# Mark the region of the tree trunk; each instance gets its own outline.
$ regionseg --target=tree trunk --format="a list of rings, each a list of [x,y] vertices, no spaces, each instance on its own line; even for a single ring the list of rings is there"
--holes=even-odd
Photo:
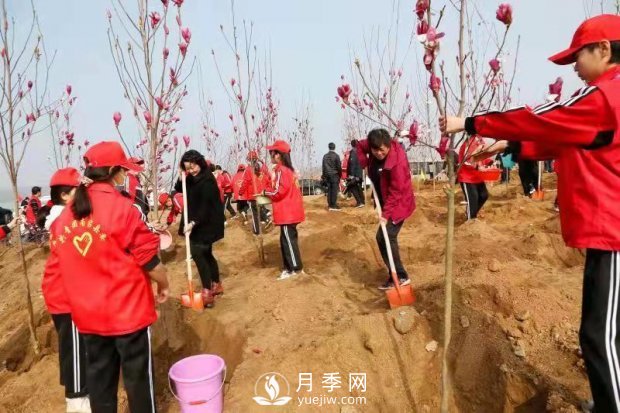
[[[18,225],[13,235],[13,239],[17,238],[22,264],[23,274],[23,278],[25,285],[26,300],[29,319],[29,323],[28,323],[33,349],[37,356],[40,352],[40,345],[36,333],[33,306],[31,296],[27,265],[24,247],[21,235],[20,226]],[[17,186],[17,182],[12,182],[12,187],[14,195],[14,203],[15,213],[19,215],[19,199]]]
[[[455,202],[455,194],[456,186],[454,156],[449,152],[447,157],[448,163],[449,186],[446,192],[447,196],[448,219],[446,239],[445,258],[445,288],[444,319],[444,336],[442,362],[442,383],[441,406],[441,413],[449,413],[450,389],[451,389],[449,369],[449,347],[451,339],[452,305],[453,256],[454,234]]]

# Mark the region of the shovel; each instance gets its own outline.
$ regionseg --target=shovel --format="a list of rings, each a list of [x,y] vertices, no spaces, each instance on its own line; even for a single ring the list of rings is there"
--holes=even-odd
[[[544,192],[542,188],[542,177],[543,173],[544,163],[543,161],[539,161],[538,164],[538,179],[537,186],[536,190],[532,196],[532,199],[540,201],[544,200]]]
[[[385,291],[390,308],[396,308],[402,306],[412,305],[415,300],[414,292],[411,285],[400,286],[396,271],[391,248],[385,223],[381,221],[380,224],[386,247],[390,268],[391,277],[395,287]],[[371,186],[375,202],[377,212],[380,220],[382,216],[382,211],[377,192],[372,181]]]
[[[188,288],[188,292],[181,295],[181,304],[186,307],[191,308],[197,311],[202,311],[204,307],[201,292],[194,292],[191,261],[192,259],[190,249],[190,232],[185,232],[187,276]],[[181,176],[182,180],[183,202],[183,210],[184,228],[188,228],[188,206],[187,197],[186,176],[186,172],[182,172]]]

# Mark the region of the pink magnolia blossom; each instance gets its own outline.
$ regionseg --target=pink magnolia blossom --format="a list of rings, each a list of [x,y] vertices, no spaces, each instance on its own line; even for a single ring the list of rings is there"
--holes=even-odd
[[[110,19],[112,18],[112,14],[110,10],[107,10],[106,13],[107,18]]]
[[[426,48],[428,49],[425,49],[425,53],[423,58],[424,64],[427,70],[429,71],[432,69],[432,65],[435,59],[435,54],[434,50],[430,49]]]
[[[425,20],[423,20],[419,22],[416,29],[417,36],[426,35],[429,29],[429,26],[427,21]]]
[[[163,109],[164,107],[164,103],[161,97],[156,97],[155,100],[156,104],[158,105],[159,109]]]
[[[563,85],[563,79],[560,77],[558,77],[555,82],[549,85],[549,95],[548,99],[552,101],[559,102],[561,98],[562,91]]]
[[[498,73],[500,69],[501,65],[500,61],[497,59],[493,59],[489,61],[489,66],[490,64],[491,69],[494,73]]]
[[[4,58],[6,55],[6,49],[3,47],[0,51],[0,57]]]
[[[70,96],[72,91],[72,87],[71,85],[67,85],[66,88],[66,92],[68,96]]]
[[[23,92],[21,89],[18,93],[18,99],[19,99],[23,98]]]
[[[59,143],[60,146],[63,146],[65,144],[64,140],[60,140]]]
[[[190,137],[186,135],[184,135],[183,138],[184,143],[187,149],[188,145],[189,147],[190,141]]]
[[[397,72],[397,76],[400,77],[402,77],[403,73],[403,70],[401,69],[400,68]]]
[[[154,11],[150,15],[150,19],[151,27],[154,28],[158,25],[161,20],[161,17],[159,13]]]
[[[183,4],[184,0],[172,0],[175,5],[179,7]]]
[[[443,159],[447,153],[449,141],[450,140],[448,136],[441,136],[439,145],[436,149],[439,154]]]
[[[236,83],[236,79],[232,78],[231,77],[230,83],[232,87],[234,87]]]
[[[84,143],[84,147],[85,147],[87,148],[90,144],[89,140],[85,140]]]
[[[348,99],[352,91],[350,85],[348,84],[344,84],[336,89],[339,97],[346,103],[348,102]]]
[[[167,59],[169,55],[169,50],[167,47],[163,49],[163,55],[164,59]]]
[[[178,137],[176,136],[174,136],[173,139],[174,146],[177,147],[179,142]]]
[[[152,116],[149,110],[143,112],[143,116],[146,122],[147,126],[150,126],[152,121]]]
[[[113,119],[116,127],[118,127],[122,118],[122,116],[120,112],[115,112],[113,115]]]
[[[230,115],[228,116],[231,122],[232,120],[233,122],[233,115],[232,114],[228,114]]]
[[[416,142],[418,138],[418,131],[419,127],[418,122],[414,120],[409,129],[409,140],[411,145],[415,145]]]
[[[416,12],[418,19],[422,20],[424,18],[424,14],[426,13],[429,8],[429,1],[427,0],[418,0],[416,4],[415,12]]]
[[[238,100],[241,101],[243,100],[243,96],[240,94],[238,94],[237,97]]]
[[[186,56],[187,48],[188,48],[188,44],[184,42],[182,42],[179,44],[179,48],[180,52],[184,58]]]
[[[164,23],[164,31],[166,36],[169,35],[169,28],[166,23],[165,25]]]
[[[181,30],[181,34],[186,43],[188,43],[189,45],[191,38],[191,32],[189,28],[184,28]]]
[[[436,94],[440,91],[441,87],[441,79],[438,77],[433,73],[430,78],[429,86],[435,95]]]
[[[238,131],[238,127],[236,126],[235,125],[233,129],[236,134]]]
[[[169,3],[169,0],[161,0],[164,7],[165,8],[167,8]]]
[[[178,85],[178,81],[175,70],[172,68],[170,68],[170,75],[169,75],[171,83],[175,86]]]
[[[176,17],[176,21],[179,27],[182,26],[182,21],[180,15],[177,15]]]
[[[427,31],[426,36],[427,47],[437,47],[436,41],[437,43],[437,41],[445,36],[445,33],[441,32],[437,32],[435,28],[433,27],[429,27]]]
[[[29,80],[27,83],[27,86],[29,90],[32,89],[33,85],[33,82]]]
[[[508,26],[510,26],[512,22],[513,19],[512,14],[512,8],[510,4],[506,3],[501,3],[503,4],[500,4],[496,12],[496,19]]]
[[[26,122],[27,124],[32,122],[33,124],[36,120],[36,118],[34,114],[35,113],[31,113],[26,115]]]
[[[341,105],[342,110],[343,109],[347,108],[346,107],[346,106],[343,102]]]
[[[60,118],[59,117],[59,111],[57,110],[56,109],[55,114],[56,119]]]

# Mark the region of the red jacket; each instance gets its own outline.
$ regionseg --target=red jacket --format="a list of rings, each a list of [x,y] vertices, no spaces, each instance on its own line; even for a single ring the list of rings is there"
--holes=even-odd
[[[526,140],[545,144],[547,150],[549,146],[557,146],[558,201],[561,206],[560,215],[563,238],[570,247],[620,251],[620,163],[620,86],[620,67],[615,67],[604,74],[590,85],[581,89],[569,99],[561,103],[551,102],[535,109],[523,108],[500,113],[491,113],[466,119],[467,132],[510,140]],[[543,146],[539,145],[538,154],[543,155]]]
[[[2,240],[6,238],[10,232],[10,230],[7,225],[4,225],[0,226],[0,240]]]
[[[37,197],[33,195],[30,199],[25,209],[26,221],[29,225],[36,225],[36,217],[38,212],[42,206],[41,200]]]
[[[53,223],[50,229],[50,240],[51,252],[45,267],[43,291],[50,313],[70,312],[79,332],[109,336],[129,334],[150,325],[156,320],[155,303],[150,281],[144,268],[154,268],[158,263],[159,237],[149,230],[140,211],[129,199],[124,197],[109,184],[95,183],[87,188],[93,207],[91,217],[76,221],[69,205]]]
[[[302,195],[298,180],[293,170],[283,165],[278,164],[275,169],[275,177],[273,187],[265,190],[265,195],[272,199],[273,217],[273,221],[275,225],[284,225],[301,223],[305,220],[305,216]]]
[[[239,190],[240,200],[242,196],[244,200],[253,201],[256,199],[255,195],[263,192],[271,186],[271,180],[268,169],[262,164],[259,174],[254,173],[252,166],[246,168],[243,173],[241,185]]]
[[[390,219],[397,224],[411,216],[415,209],[415,197],[413,192],[409,162],[405,151],[397,141],[392,140],[390,150],[384,162],[383,168],[380,174],[380,189],[383,200],[383,207],[382,214],[384,218]],[[362,168],[368,167],[372,169],[372,164],[377,161],[371,154],[370,148],[367,138],[358,142],[356,146],[359,160]]]
[[[350,151],[346,151],[343,156],[343,158],[341,168],[341,177],[342,179],[346,179],[348,175],[347,172],[348,168],[348,164],[350,160]]]
[[[245,198],[239,193],[242,184],[244,171],[239,171],[233,176],[232,181],[233,197],[236,201],[239,200],[245,200]]]
[[[218,186],[222,189],[224,194],[228,194],[233,192],[232,182],[232,178],[229,173],[224,171],[217,176]]]
[[[474,162],[471,157],[480,147],[484,146],[484,140],[478,136],[473,136],[462,143],[459,152],[459,162],[460,166],[457,175],[458,182],[475,184],[484,182],[484,178],[481,175],[479,169],[484,162]]]

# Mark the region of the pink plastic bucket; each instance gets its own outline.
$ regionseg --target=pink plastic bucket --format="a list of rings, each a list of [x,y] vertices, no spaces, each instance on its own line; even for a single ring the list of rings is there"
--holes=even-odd
[[[172,393],[179,402],[182,413],[221,413],[223,409],[223,387],[226,375],[226,368],[224,360],[216,355],[203,354],[185,358],[175,363],[169,370],[170,388]]]

